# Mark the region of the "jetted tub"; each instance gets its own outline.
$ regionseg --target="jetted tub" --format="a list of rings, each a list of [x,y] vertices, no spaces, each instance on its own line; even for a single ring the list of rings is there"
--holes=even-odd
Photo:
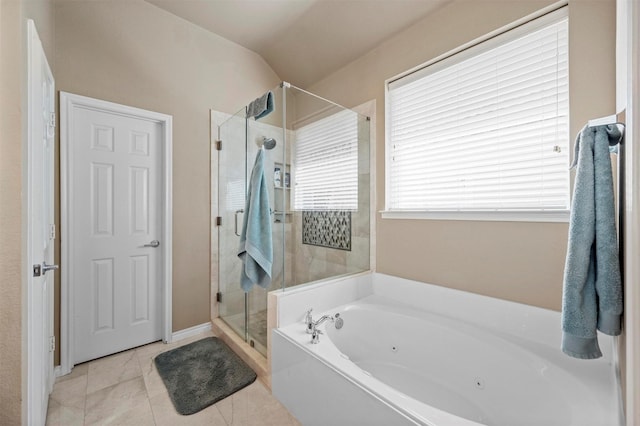
[[[317,304],[327,304],[331,297],[322,293],[322,285],[311,287],[306,306],[299,306],[303,294],[293,295],[292,303],[286,303],[286,296],[279,301],[279,321],[286,323],[287,311],[297,306],[296,320],[273,331],[272,342],[272,383],[274,395],[305,425],[339,426],[343,425],[524,426],[620,426],[622,418],[612,350],[614,342],[607,336],[599,335],[604,357],[598,360],[575,360],[560,352],[560,313],[378,274],[370,274],[351,285],[355,300],[314,314],[314,320],[325,314],[340,313],[345,325],[339,330],[329,321],[320,326],[323,333],[318,344],[311,344],[302,319],[306,310]],[[339,286],[329,286],[328,291],[341,291]]]

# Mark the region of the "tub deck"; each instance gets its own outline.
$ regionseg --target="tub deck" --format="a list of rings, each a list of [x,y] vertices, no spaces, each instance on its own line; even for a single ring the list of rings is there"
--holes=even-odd
[[[621,425],[621,414],[612,339],[605,335],[600,341],[605,358],[587,361],[570,358],[560,351],[560,318],[557,312],[372,273],[370,282],[361,281],[361,298],[315,313],[315,317],[340,312],[345,326],[338,331],[328,322],[320,326],[324,333],[319,344],[312,345],[301,321],[293,321],[274,331],[272,349],[272,377],[274,394],[305,424],[411,424],[453,426],[489,425],[502,426],[586,426]],[[321,399],[332,407],[331,414],[310,407],[318,397],[317,391],[322,394]],[[308,307],[299,305],[301,318]]]

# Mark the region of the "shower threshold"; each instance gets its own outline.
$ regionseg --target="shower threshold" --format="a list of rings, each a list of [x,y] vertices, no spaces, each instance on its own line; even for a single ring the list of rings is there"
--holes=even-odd
[[[248,342],[250,346],[255,348],[260,353],[264,356],[266,356],[267,350],[267,310],[265,309],[260,311],[250,314],[248,320],[249,324],[248,331]],[[240,330],[244,329],[244,313],[240,313],[222,318],[233,330]],[[244,336],[239,337],[244,338]]]

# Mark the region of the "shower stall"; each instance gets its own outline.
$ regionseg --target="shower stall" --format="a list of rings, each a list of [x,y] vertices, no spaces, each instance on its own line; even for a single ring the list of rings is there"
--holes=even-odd
[[[217,163],[213,159],[212,167],[213,203],[217,203],[214,234],[219,238],[212,238],[213,252],[217,247],[217,272],[218,290],[218,314],[232,330],[264,356],[267,349],[267,292],[284,291],[291,287],[327,278],[369,270],[371,225],[370,210],[370,118],[286,83],[271,90],[272,102],[270,112],[256,119],[248,106],[221,122],[217,129]],[[270,210],[272,230],[273,262],[270,287],[266,288],[255,286],[248,292],[242,290],[240,280],[243,264],[237,255],[249,181],[254,161],[259,149],[264,149],[264,166]]]

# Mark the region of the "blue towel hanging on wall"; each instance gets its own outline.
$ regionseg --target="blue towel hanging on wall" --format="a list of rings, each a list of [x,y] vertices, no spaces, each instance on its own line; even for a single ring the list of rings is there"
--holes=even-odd
[[[250,180],[244,213],[243,224],[240,239],[240,246],[238,254],[243,263],[241,275],[241,287],[247,293],[255,284],[267,289],[271,282],[273,255],[271,220],[269,198],[266,180],[264,172],[264,150],[260,149],[257,154]]]
[[[622,290],[616,229],[612,171],[610,157],[610,147],[618,144],[623,136],[615,125],[584,127],[576,142],[577,170],[571,209],[568,246],[564,275],[562,310],[562,351],[571,356],[583,359],[594,359],[602,356],[597,340],[597,330],[610,335],[619,335],[621,331]]]

